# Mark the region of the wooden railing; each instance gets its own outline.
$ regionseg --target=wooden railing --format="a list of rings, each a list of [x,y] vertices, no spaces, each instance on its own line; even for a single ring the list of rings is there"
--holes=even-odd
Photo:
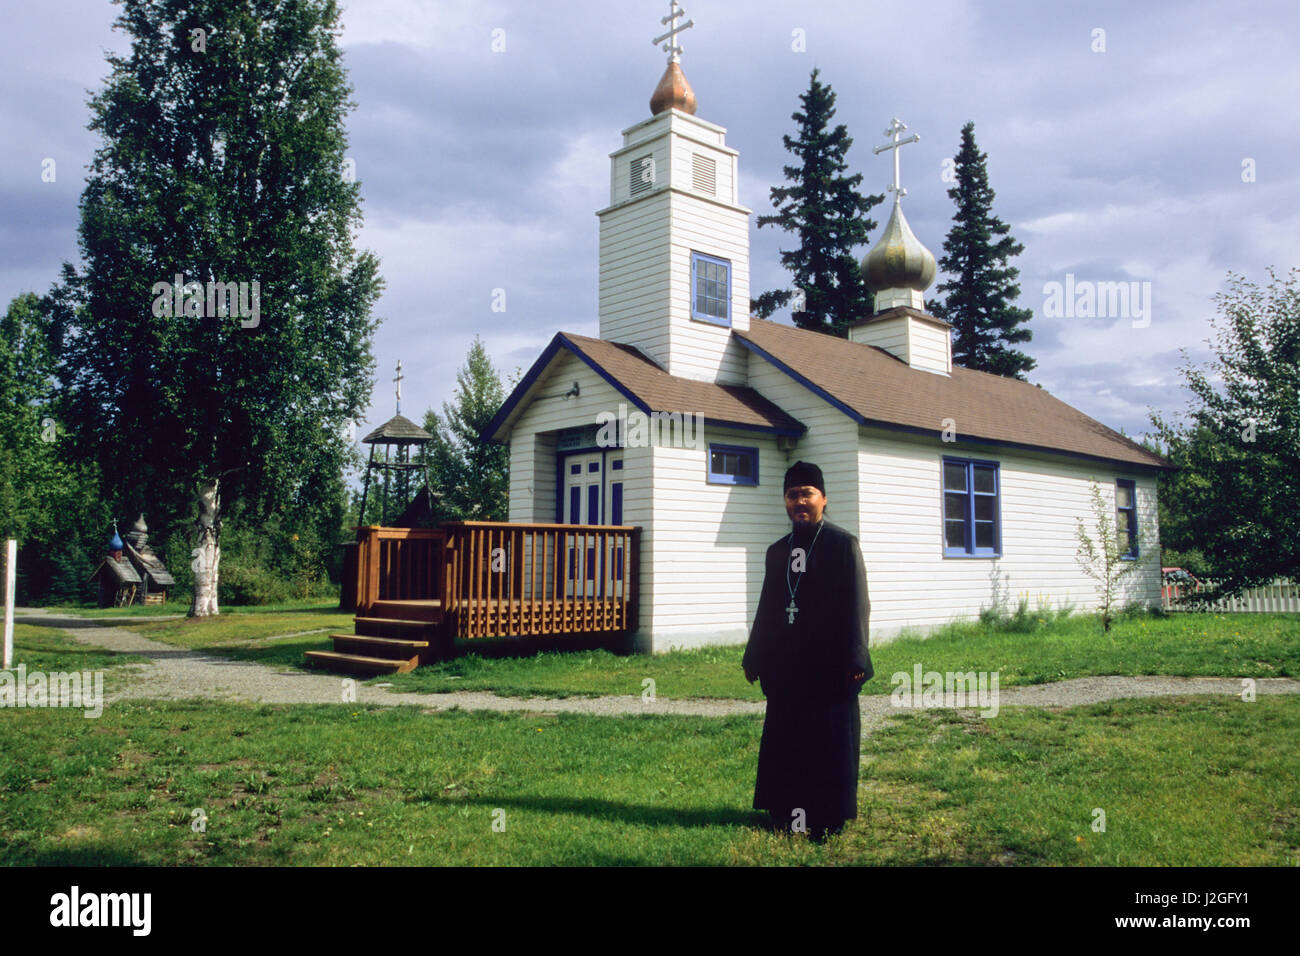
[[[629,526],[575,525],[464,521],[443,523],[439,528],[446,537],[446,580],[443,609],[456,637],[466,638],[634,630],[637,626],[637,590],[640,528]]]
[[[378,601],[432,601],[442,597],[445,559],[445,534],[440,530],[370,526],[358,529],[357,578],[357,616],[369,616]]]

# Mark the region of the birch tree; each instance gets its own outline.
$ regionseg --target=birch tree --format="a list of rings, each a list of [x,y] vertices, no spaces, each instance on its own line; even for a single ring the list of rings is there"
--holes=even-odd
[[[101,135],[81,201],[81,269],[66,268],[63,285],[67,307],[59,318],[60,371],[80,453],[102,465],[106,493],[121,513],[147,511],[172,533],[186,533],[196,483],[210,488],[211,521],[195,533],[194,546],[208,557],[203,595],[195,594],[195,614],[215,610],[221,513],[255,528],[273,520],[280,534],[311,527],[329,542],[337,537],[343,509],[344,423],[363,418],[373,381],[371,308],[381,289],[377,259],[352,247],[361,220],[359,184],[346,154],[344,118],[353,105],[336,41],[340,11],[331,0],[125,0],[115,27],[130,38],[130,53],[109,56],[110,76],[91,102],[90,128]]]

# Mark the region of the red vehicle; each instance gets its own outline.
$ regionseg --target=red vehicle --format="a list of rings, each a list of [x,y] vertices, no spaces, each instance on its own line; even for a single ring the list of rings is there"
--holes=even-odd
[[[1177,600],[1183,594],[1198,591],[1201,587],[1201,581],[1184,568],[1178,567],[1162,567],[1162,602],[1167,604]]]

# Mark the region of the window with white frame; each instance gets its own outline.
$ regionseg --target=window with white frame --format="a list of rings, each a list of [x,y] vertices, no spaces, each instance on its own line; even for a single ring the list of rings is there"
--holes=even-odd
[[[692,317],[722,325],[730,325],[731,274],[729,261],[693,251],[691,257],[692,287]]]

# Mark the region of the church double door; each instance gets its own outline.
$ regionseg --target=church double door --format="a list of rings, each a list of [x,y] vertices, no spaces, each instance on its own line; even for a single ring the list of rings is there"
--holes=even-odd
[[[566,455],[562,467],[564,479],[561,500],[563,511],[561,522],[568,524],[616,525],[623,523],[623,454],[621,450],[600,450]],[[601,549],[591,539],[575,534],[566,536],[566,593],[569,597],[586,595],[598,597],[616,593],[614,582],[620,581],[623,571],[623,547],[611,540]]]

